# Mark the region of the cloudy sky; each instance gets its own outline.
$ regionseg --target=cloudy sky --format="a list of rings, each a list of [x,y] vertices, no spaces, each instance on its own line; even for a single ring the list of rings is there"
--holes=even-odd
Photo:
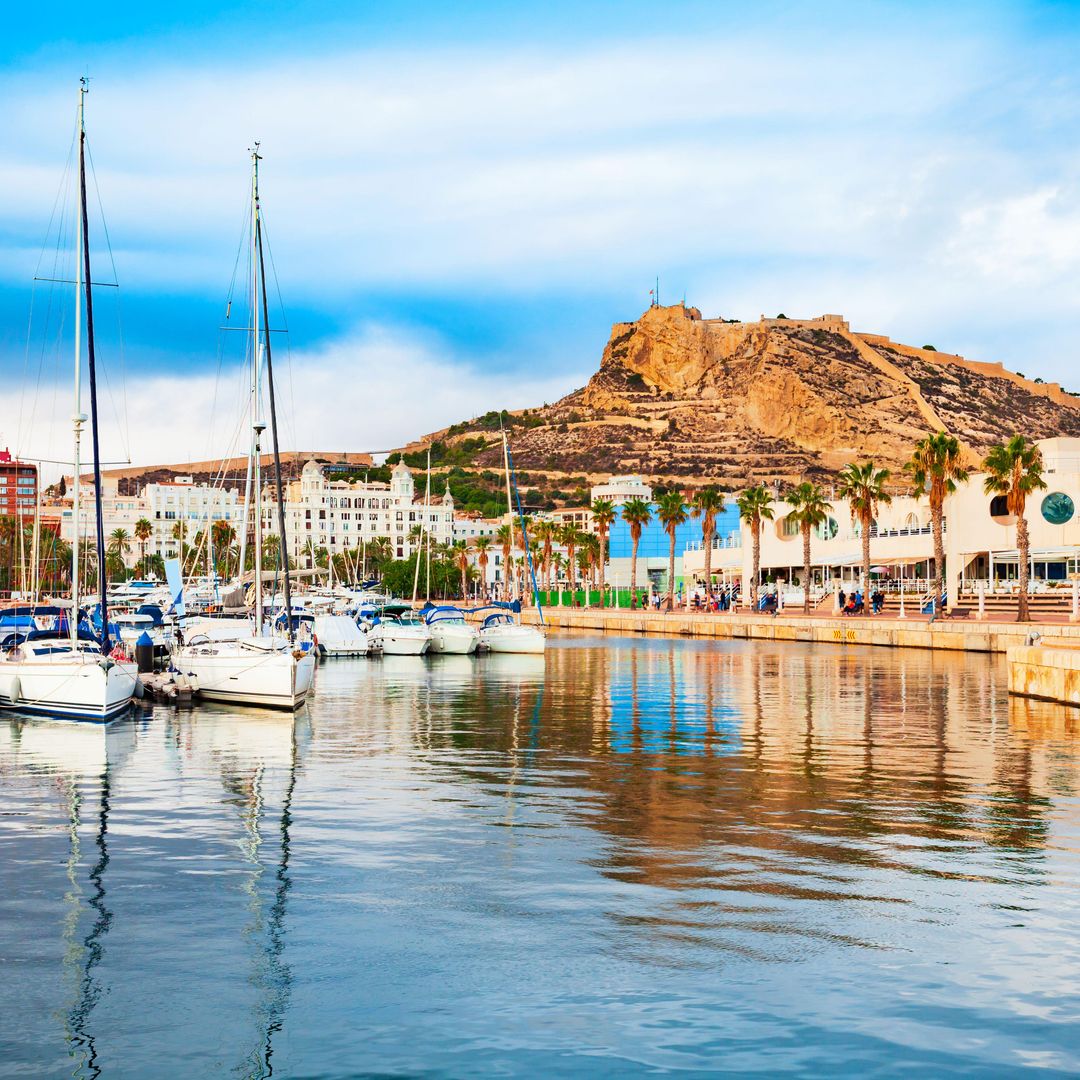
[[[240,438],[242,336],[220,332],[242,235],[251,143],[260,139],[268,232],[289,334],[276,337],[286,442],[307,448],[382,449],[486,408],[537,405],[581,384],[595,368],[612,323],[638,316],[658,275],[663,302],[682,299],[723,317],[843,312],[857,328],[992,361],[1075,388],[1080,241],[1080,88],[1075,71],[1080,13],[1073,4],[888,5],[667,3],[364,4],[345,17],[332,5],[269,2],[228,7],[196,1],[181,5],[37,5],[7,18],[0,59],[0,440],[36,457],[64,456],[69,413],[70,292],[32,278],[70,273],[70,160],[78,76],[92,76],[86,111],[94,169],[120,290],[99,290],[107,456],[147,461],[219,455]],[[95,204],[96,277],[114,274]]]

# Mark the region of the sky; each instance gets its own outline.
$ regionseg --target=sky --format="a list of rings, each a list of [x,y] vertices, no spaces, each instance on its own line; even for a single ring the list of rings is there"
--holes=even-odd
[[[1080,85],[1075,72],[1080,6],[1072,4],[836,4],[613,3],[207,4],[181,5],[40,5],[6,15],[0,60],[0,441],[29,456],[64,458],[70,438],[71,288],[33,281],[35,276],[71,276],[71,151],[79,76],[91,76],[86,115],[93,166],[90,214],[96,279],[121,285],[95,294],[103,390],[102,451],[107,460],[177,461],[243,450],[243,335],[221,331],[230,294],[235,326],[247,292],[230,289],[243,234],[252,142],[260,141],[262,193],[274,270],[274,353],[287,447],[386,450],[448,423],[495,408],[542,405],[583,384],[596,368],[612,324],[639,316],[658,277],[662,303],[685,299],[709,316],[844,314],[857,329],[990,361],[1080,390],[1075,354],[1080,262]]]

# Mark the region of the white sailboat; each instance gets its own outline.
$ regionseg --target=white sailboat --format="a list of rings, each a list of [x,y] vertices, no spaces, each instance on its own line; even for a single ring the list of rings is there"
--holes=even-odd
[[[286,633],[282,637],[266,626],[263,599],[262,562],[262,483],[260,474],[261,436],[266,427],[262,417],[261,361],[265,358],[271,415],[271,425],[277,494],[280,557],[284,571],[285,612],[292,612],[291,593],[282,486],[263,251],[258,181],[258,143],[251,151],[252,169],[251,248],[252,266],[252,378],[251,387],[252,442],[251,447],[255,547],[254,619],[244,627],[234,626],[228,639],[195,632],[173,654],[173,666],[196,679],[201,698],[239,704],[291,709],[301,706],[312,688],[315,665],[314,651],[297,648],[292,617],[285,619]],[[182,612],[183,596],[178,597],[178,613]],[[263,322],[260,342],[260,307]],[[245,505],[245,536],[247,512]]]
[[[114,719],[129,708],[138,685],[137,665],[111,659],[110,650],[105,549],[101,500],[100,449],[89,233],[86,196],[84,100],[87,90],[86,79],[80,81],[78,113],[78,182],[75,311],[73,519],[76,523],[72,548],[72,601],[67,640],[44,631],[34,632],[0,656],[0,707],[38,715],[102,723]],[[100,641],[80,639],[79,552],[81,433],[87,418],[82,412],[81,387],[82,357],[82,320],[84,299],[95,485],[96,537],[102,628]]]
[[[507,653],[544,653],[546,646],[546,640],[542,629],[517,622],[505,606],[486,617],[479,632],[480,642],[492,652]],[[514,507],[511,492],[511,461],[506,435],[504,430],[502,434],[511,541],[513,547]],[[523,538],[523,549],[528,553],[528,537],[524,530],[524,518],[522,518]],[[541,620],[543,616],[538,604]],[[510,580],[507,576],[508,589]]]

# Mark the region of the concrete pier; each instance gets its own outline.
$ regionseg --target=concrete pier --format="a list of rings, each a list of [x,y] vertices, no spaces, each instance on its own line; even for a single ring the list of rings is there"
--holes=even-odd
[[[1016,646],[1008,648],[1008,687],[1010,694],[1049,700],[1080,707],[1080,643],[1074,645],[1062,642],[1050,645]]]
[[[544,618],[549,626],[564,629],[598,630],[622,634],[672,635],[719,639],[753,639],[773,641],[810,641],[842,645],[873,645],[1003,654],[1012,647],[1024,646],[1032,630],[1065,645],[1076,643],[1076,659],[1080,662],[1080,625],[977,621],[968,619],[944,619],[932,622],[922,619],[899,619],[894,617],[794,616],[762,616],[749,613],[695,613],[677,609],[671,612],[554,608],[544,608]],[[532,608],[523,611],[523,621],[536,623],[538,614]]]

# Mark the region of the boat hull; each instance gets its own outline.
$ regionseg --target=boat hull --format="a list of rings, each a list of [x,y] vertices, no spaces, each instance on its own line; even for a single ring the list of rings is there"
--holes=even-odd
[[[539,654],[545,652],[546,644],[544,635],[534,627],[516,625],[497,627],[481,631],[481,642],[493,653]]]
[[[431,640],[430,652],[434,654],[470,654],[478,648],[480,640],[479,634],[475,627],[464,624],[440,625],[436,623],[430,627]]]
[[[314,653],[295,658],[291,651],[261,651],[230,647],[230,642],[214,645],[178,649],[173,658],[174,667],[198,680],[198,695],[205,700],[292,710],[301,706],[311,689],[315,664]]]
[[[381,648],[383,655],[412,656],[422,655],[429,650],[431,643],[430,637],[425,634],[420,634],[388,629],[377,634],[375,640]]]
[[[36,715],[94,723],[106,723],[120,716],[130,707],[137,687],[137,666],[84,655],[20,660],[0,664],[0,708]]]

